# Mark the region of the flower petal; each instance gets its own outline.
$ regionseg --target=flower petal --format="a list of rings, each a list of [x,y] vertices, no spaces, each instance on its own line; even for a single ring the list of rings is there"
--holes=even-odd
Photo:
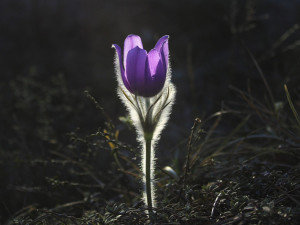
[[[126,61],[128,53],[130,50],[138,46],[139,48],[143,49],[143,45],[141,39],[138,35],[136,35],[130,34],[132,35],[128,35],[124,42],[124,50],[123,61],[125,69],[126,71]]]
[[[168,40],[166,40],[163,44],[161,49],[162,61],[165,67],[165,68],[167,72],[169,61],[169,53]]]
[[[148,69],[148,74],[152,77],[157,74],[157,70],[159,69],[159,73],[163,74],[167,71],[163,71],[163,68],[160,68],[162,63],[161,59],[161,55],[159,51],[155,49],[152,49],[148,54],[148,58],[147,58],[148,63],[147,67],[149,70]]]
[[[158,41],[155,46],[155,50],[156,49],[161,52],[162,56],[162,61],[166,69],[167,72],[169,57],[169,52],[168,43],[169,35],[164,35],[166,36],[161,37]]]
[[[119,65],[115,65],[119,67],[117,69],[121,68],[120,69],[121,77],[123,82],[125,86],[128,90],[132,90],[130,88],[130,86],[124,72],[124,68],[122,62],[122,58],[121,49],[117,44],[113,44],[112,47],[115,48],[117,57],[118,57]]]
[[[147,57],[147,53],[146,50],[142,49],[137,46],[135,48],[131,49],[128,53],[126,60],[126,64],[125,75],[126,76],[128,81],[131,88],[131,92],[135,94],[139,94],[139,93],[145,86],[145,65]]]
[[[164,35],[166,36],[161,37],[157,42],[154,48],[158,50],[158,52],[161,48],[164,42],[168,40],[169,39],[169,35]]]
[[[161,54],[155,49],[152,49],[148,54],[146,65],[146,83],[145,88],[143,93],[142,93],[144,97],[150,97],[155,95],[159,93],[163,87],[166,79],[166,70],[161,58]]]

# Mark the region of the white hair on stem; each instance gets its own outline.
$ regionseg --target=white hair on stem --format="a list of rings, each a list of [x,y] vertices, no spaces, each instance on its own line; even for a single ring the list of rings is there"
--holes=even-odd
[[[137,140],[140,144],[142,149],[141,160],[141,168],[143,175],[142,181],[144,186],[143,197],[146,206],[148,206],[146,187],[146,136],[150,125],[151,135],[150,179],[151,193],[152,206],[156,208],[155,178],[154,174],[156,161],[155,154],[155,149],[162,131],[166,125],[173,105],[175,101],[176,90],[175,86],[171,82],[171,68],[169,63],[167,71],[166,80],[163,88],[160,93],[159,93],[153,97],[147,98],[134,95],[128,91],[123,82],[120,69],[121,67],[117,52],[116,50],[114,63],[117,81],[119,86],[117,92],[119,97],[126,107],[137,133]]]

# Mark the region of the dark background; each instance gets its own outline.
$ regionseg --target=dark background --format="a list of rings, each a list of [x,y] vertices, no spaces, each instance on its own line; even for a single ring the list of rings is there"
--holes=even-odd
[[[0,68],[1,144],[2,158],[5,152],[22,150],[26,156],[26,148],[37,154],[48,150],[47,146],[36,144],[24,146],[35,141],[37,136],[48,135],[52,141],[63,139],[65,134],[78,128],[83,132],[91,132],[102,126],[105,119],[85,96],[83,91],[88,90],[123,131],[118,117],[127,115],[116,94],[116,83],[113,65],[114,52],[110,45],[117,42],[123,49],[123,42],[128,34],[136,34],[141,36],[145,49],[150,50],[162,35],[170,35],[169,45],[172,68],[172,79],[178,91],[176,100],[170,122],[163,136],[162,146],[172,146],[187,136],[196,115],[202,118],[221,109],[223,101],[227,102],[235,98],[235,93],[228,87],[232,85],[243,90],[249,88],[254,96],[263,99],[266,92],[263,82],[247,51],[251,52],[262,70],[271,87],[277,102],[284,98],[283,84],[287,83],[291,91],[299,89],[300,57],[300,0],[283,1],[279,0],[189,0],[185,1],[163,0],[127,1],[121,0],[0,0]],[[23,183],[18,176],[25,176],[29,184],[31,179],[28,173],[7,175],[16,168],[11,163],[10,167],[2,167],[2,191],[6,196],[14,194],[10,191],[11,185]],[[46,112],[48,120],[33,122],[32,118],[38,118],[41,112]],[[48,93],[46,87],[62,88],[58,94]],[[20,205],[12,204],[2,211],[17,210]],[[134,131],[128,138],[128,142],[136,145]],[[46,131],[39,129],[47,123],[52,123],[51,129]],[[127,139],[126,133],[119,138]],[[61,115],[61,111],[69,113]]]
[[[211,112],[220,107],[220,102],[230,96],[228,85],[232,84],[243,88],[249,79],[255,90],[261,88],[261,81],[258,74],[246,53],[245,47],[249,48],[262,65],[267,78],[271,84],[282,84],[285,78],[296,74],[299,57],[298,42],[294,49],[289,51],[288,46],[299,40],[299,28],[284,41],[277,43],[281,36],[296,24],[300,19],[300,2],[296,0],[285,1],[267,0],[259,1],[251,0],[231,1],[227,0],[201,1],[112,1],[91,0],[87,1],[77,0],[71,1],[61,0],[57,1],[21,0],[0,0],[0,21],[1,31],[0,40],[1,62],[1,84],[17,76],[26,76],[34,68],[42,79],[47,80],[51,76],[61,73],[66,77],[67,84],[79,92],[89,88],[97,99],[101,99],[105,102],[114,102],[106,108],[112,112],[119,108],[116,98],[114,74],[112,62],[114,53],[110,48],[113,43],[118,43],[121,47],[126,36],[131,33],[141,35],[145,49],[150,50],[161,36],[166,34],[170,34],[170,48],[174,82],[178,88],[178,106],[183,110],[181,114],[187,118],[204,111]],[[195,103],[195,110],[193,114],[190,108]],[[188,102],[187,106],[180,105]]]

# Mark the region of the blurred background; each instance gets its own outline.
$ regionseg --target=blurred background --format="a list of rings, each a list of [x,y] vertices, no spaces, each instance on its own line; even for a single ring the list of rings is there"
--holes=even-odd
[[[300,0],[188,0],[184,1],[166,0],[84,0],[0,0],[0,104],[1,108],[0,117],[0,145],[1,209],[3,220],[25,205],[23,186],[38,186],[36,172],[28,168],[20,171],[22,159],[26,158],[29,152],[36,157],[66,143],[66,133],[77,130],[83,134],[91,133],[104,126],[106,119],[83,92],[87,90],[101,105],[120,131],[120,139],[137,146],[134,131],[128,134],[126,126],[118,118],[126,116],[126,112],[116,94],[117,83],[115,79],[113,62],[114,52],[111,46],[115,42],[123,48],[124,39],[130,34],[141,35],[145,49],[150,50],[162,35],[170,35],[169,45],[172,70],[172,79],[178,90],[176,100],[169,124],[163,134],[161,142],[162,154],[166,158],[172,158],[163,149],[171,148],[188,136],[195,117],[205,118],[223,107],[223,102],[229,102],[236,98],[236,92],[232,91],[231,86],[244,90],[250,90],[253,96],[262,99],[266,96],[266,88],[255,64],[259,65],[272,90],[276,101],[285,98],[283,84],[287,84],[290,90],[299,90],[300,64]],[[28,197],[29,202],[38,201],[42,196]],[[102,161],[98,167],[106,169]],[[12,158],[19,162],[10,162]]]
[[[272,84],[280,84],[298,72],[299,52],[299,40],[300,0],[285,1],[275,0],[239,0],[215,0],[211,1],[203,0],[173,1],[134,1],[76,0],[72,1],[64,0],[43,1],[37,0],[0,0],[0,21],[1,31],[0,40],[1,62],[1,78],[2,84],[18,76],[28,76],[34,71],[41,79],[46,80],[60,73],[64,76],[67,84],[79,93],[86,89],[90,90],[97,99],[101,99],[109,112],[114,112],[120,108],[115,93],[116,86],[112,61],[115,54],[110,47],[114,42],[122,46],[127,34],[137,34],[141,36],[146,49],[150,50],[161,36],[166,34],[170,35],[170,48],[174,82],[178,88],[178,103],[176,107],[181,109],[181,116],[191,118],[200,113],[207,112],[212,112],[220,107],[220,102],[230,96],[228,86],[233,85],[244,88],[249,80],[255,90],[259,91],[263,87],[260,77],[246,52],[246,47],[252,52],[263,68],[266,78]]]

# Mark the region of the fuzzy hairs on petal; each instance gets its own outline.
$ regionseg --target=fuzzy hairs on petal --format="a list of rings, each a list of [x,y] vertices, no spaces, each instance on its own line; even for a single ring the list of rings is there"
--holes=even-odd
[[[134,125],[137,131],[138,136],[138,140],[140,143],[142,138],[143,140],[143,131],[141,123],[140,116],[137,111],[136,108],[134,96],[129,92],[123,82],[120,67],[121,69],[120,61],[119,59],[117,50],[115,49],[116,50],[115,54],[114,65],[115,69],[116,77],[118,84],[117,92],[119,97],[125,106]],[[115,48],[114,45],[113,48]]]

